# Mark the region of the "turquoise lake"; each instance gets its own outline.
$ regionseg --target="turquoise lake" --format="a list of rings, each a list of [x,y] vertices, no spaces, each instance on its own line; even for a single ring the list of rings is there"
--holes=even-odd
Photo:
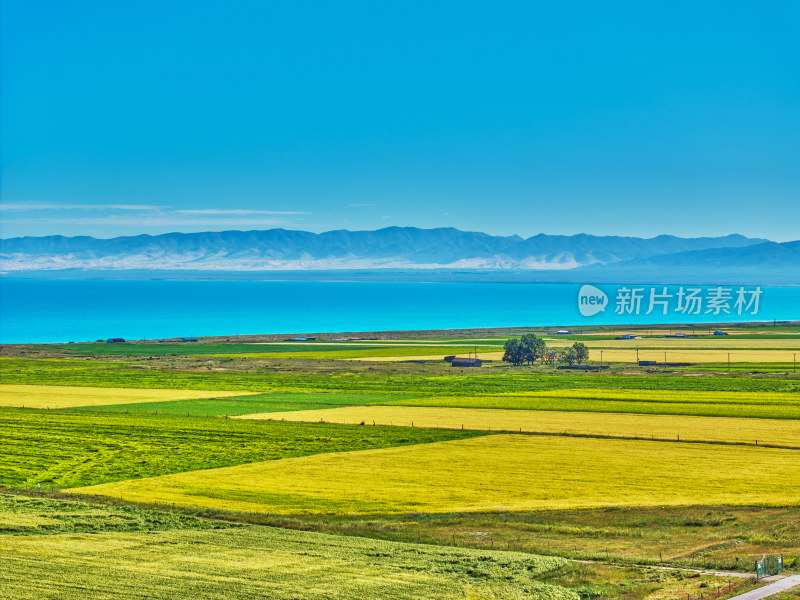
[[[640,299],[639,311],[616,312],[621,286],[601,284],[596,286],[607,295],[606,309],[590,316],[580,314],[578,300],[579,284],[507,283],[406,283],[257,281],[81,280],[48,280],[0,278],[0,343],[36,343],[82,341],[119,337],[131,339],[240,334],[376,331],[521,326],[573,326],[607,324],[687,323],[790,320],[800,320],[800,287],[760,287],[757,312],[743,302],[736,306],[738,286],[724,287],[721,293],[728,301],[721,306],[715,287],[704,286],[696,295],[707,301],[694,312],[681,311],[677,286],[634,286]],[[745,287],[743,299],[751,302],[755,287]],[[656,303],[648,315],[651,293]],[[710,297],[718,298],[712,307]]]

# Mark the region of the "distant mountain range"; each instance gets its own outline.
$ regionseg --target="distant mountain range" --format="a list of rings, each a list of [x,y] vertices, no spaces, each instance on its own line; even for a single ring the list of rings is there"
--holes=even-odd
[[[421,229],[410,227],[391,227],[374,231],[333,231],[319,234],[283,229],[147,235],[106,239],[55,236],[0,239],[0,271],[10,273],[70,270],[91,271],[199,271],[260,272],[366,270],[477,270],[489,273],[519,271],[541,274],[543,279],[561,280],[615,274],[624,279],[633,274],[644,274],[653,282],[660,273],[692,272],[695,276],[711,270],[772,273],[800,280],[800,242],[777,243],[738,235],[719,237],[683,238],[666,235],[650,238],[587,235],[559,236],[541,234],[525,239],[518,236],[494,236],[477,232],[466,232],[451,228]]]

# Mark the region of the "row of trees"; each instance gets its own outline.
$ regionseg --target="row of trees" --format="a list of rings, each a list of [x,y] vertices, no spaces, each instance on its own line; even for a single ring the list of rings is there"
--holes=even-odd
[[[526,363],[530,365],[539,360],[544,364],[554,365],[561,362],[567,362],[570,366],[587,361],[589,357],[589,351],[586,345],[580,342],[576,342],[568,348],[547,348],[546,344],[544,339],[533,334],[527,334],[519,338],[510,338],[504,345],[505,352],[502,361],[511,363],[516,366]]]

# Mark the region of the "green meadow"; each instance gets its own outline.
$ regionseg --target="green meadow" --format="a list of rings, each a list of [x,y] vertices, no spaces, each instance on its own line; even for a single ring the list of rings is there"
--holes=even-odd
[[[632,371],[604,373],[561,373],[554,370],[504,367],[478,370],[454,369],[445,364],[352,363],[345,361],[327,364],[312,360],[289,363],[279,360],[249,361],[227,364],[223,358],[199,362],[195,356],[186,361],[167,365],[159,361],[47,359],[23,358],[6,354],[0,361],[3,384],[25,384],[214,390],[227,391],[339,391],[347,393],[394,393],[406,395],[483,395],[580,388],[692,391],[800,392],[800,378],[790,377],[781,378],[731,377],[725,375],[685,376],[686,372],[645,374],[641,368]]]
[[[400,394],[353,394],[334,392],[317,393],[313,392],[271,392],[271,393],[218,398],[179,400],[154,403],[150,402],[80,407],[76,410],[110,413],[131,413],[161,415],[194,416],[215,416],[219,417],[243,415],[264,412],[274,412],[319,409],[368,404],[378,404],[397,399],[412,400],[412,396],[404,396]]]
[[[325,453],[380,448],[463,438],[478,435],[474,432],[378,427],[343,426],[273,422],[246,422],[216,418],[154,415],[91,413],[10,409],[0,409],[0,486],[30,488],[38,483],[49,488],[63,488],[263,461]]]

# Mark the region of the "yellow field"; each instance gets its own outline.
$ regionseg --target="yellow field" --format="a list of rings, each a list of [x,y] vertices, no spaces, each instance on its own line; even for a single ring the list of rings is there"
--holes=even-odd
[[[675,347],[653,350],[638,350],[638,360],[654,360],[660,362],[664,362],[664,352],[667,352],[667,362],[716,363],[727,363],[729,353],[731,363],[773,363],[778,362],[793,363],[793,349],[779,350],[764,350],[752,349],[734,350],[699,348],[695,349]],[[590,360],[594,362],[615,363],[634,363],[637,359],[636,348],[632,346],[609,348],[598,343],[599,347],[590,347]],[[443,360],[443,355],[440,353],[403,356],[379,357],[375,356],[355,357],[346,359],[373,362],[390,362],[414,360]],[[478,352],[478,358],[501,362],[504,352]],[[456,354],[460,357],[467,357],[467,354]],[[796,352],[800,356],[800,349]]]
[[[437,354],[424,354],[409,356],[395,356],[381,357],[375,356],[351,358],[346,360],[355,360],[369,362],[397,362],[414,360],[437,361],[443,361],[444,354],[439,353]],[[478,352],[478,358],[485,360],[501,361],[504,353],[502,352]],[[470,355],[466,353],[454,354],[454,356],[467,358]]]
[[[667,362],[714,363],[726,363],[730,354],[731,363],[793,363],[793,352],[789,350],[724,350],[702,349],[670,349],[664,350],[638,350],[638,360],[652,360],[664,363],[665,353]],[[602,349],[602,362],[635,362],[637,358],[637,353],[634,347],[627,349]],[[590,348],[590,360],[598,362],[601,360],[601,350],[597,348]]]
[[[636,400],[655,402],[705,403],[735,404],[739,403],[752,404],[795,404],[800,402],[800,398],[796,392],[764,392],[724,391],[671,390],[623,389],[585,388],[568,388],[558,390],[522,391],[494,394],[498,396],[570,398],[581,399]]]
[[[0,385],[0,407],[19,407],[43,409],[47,408],[52,409],[92,406],[194,399],[205,398],[217,398],[250,395],[246,392],[230,392],[210,391],[118,388],[33,385]]]
[[[555,509],[577,507],[721,504],[800,504],[800,451],[742,446],[502,434],[469,439],[397,448],[325,454],[77,488],[69,491],[124,499],[129,501],[268,513],[348,513],[353,514]]]
[[[732,352],[746,350],[777,350],[784,349],[790,351],[800,352],[800,339],[796,338],[784,339],[728,339],[724,337],[714,338],[643,338],[632,340],[588,340],[583,342],[588,348],[636,349],[637,347],[644,348],[683,349],[728,349]],[[561,339],[547,339],[548,346],[562,347],[571,345],[574,341]]]
[[[792,362],[794,353],[800,354],[800,340],[795,337],[788,339],[729,339],[721,337],[718,338],[646,338],[634,340],[587,340],[583,342],[590,348],[590,360],[600,362],[602,349],[602,362],[634,362],[637,358],[636,349],[640,348],[638,356],[639,360],[655,360],[663,362],[665,350],[668,362],[716,363],[727,362],[729,352],[731,362]],[[414,360],[434,361],[444,359],[441,352],[433,354],[421,351],[419,354],[406,356],[370,356],[366,351],[364,356],[355,356],[347,359],[371,362],[388,362]],[[548,345],[554,347],[566,347],[575,342],[558,337],[545,337]],[[502,361],[503,351],[496,352],[479,352],[478,357],[485,360]],[[410,343],[402,343],[403,346],[424,346],[430,344]],[[468,354],[456,354],[465,358]]]
[[[778,445],[800,449],[800,420],[762,419],[606,413],[429,407],[385,406],[351,406],[327,409],[245,415],[233,418],[253,419],[352,424],[368,424],[499,431],[582,434],[618,437],[637,437],[674,440],[740,442]]]

